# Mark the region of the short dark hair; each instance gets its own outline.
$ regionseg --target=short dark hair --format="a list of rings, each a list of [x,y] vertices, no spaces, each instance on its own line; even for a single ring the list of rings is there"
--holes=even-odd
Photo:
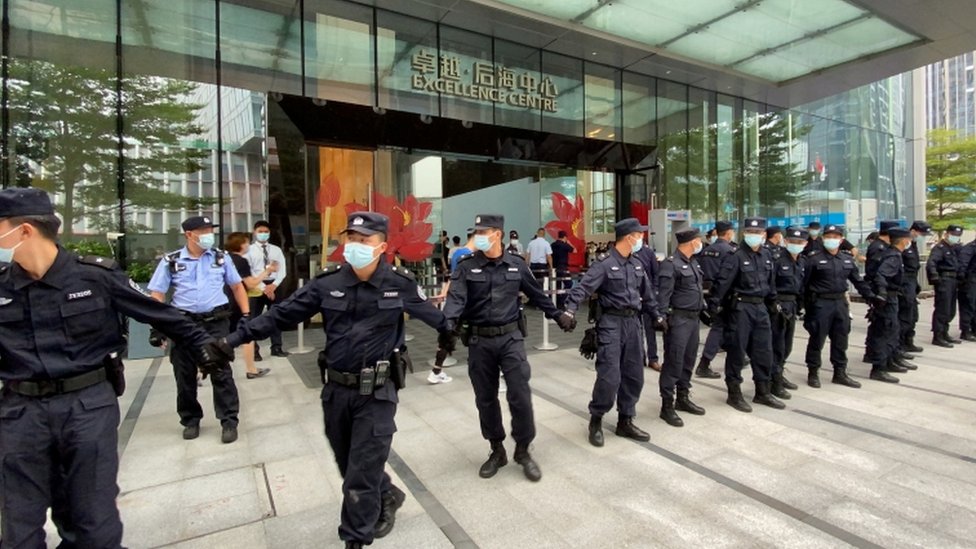
[[[558,238],[565,238],[567,235],[568,234],[564,231],[559,231],[558,234]]]
[[[271,227],[269,222],[265,220],[259,220],[254,223],[253,228],[255,230],[261,227],[268,228],[270,232]]]
[[[460,243],[460,237],[456,235],[452,237],[452,241],[455,245],[459,245]]]
[[[242,250],[245,244],[249,243],[250,237],[247,233],[239,232],[233,232],[225,238],[224,249],[232,253],[236,253]]]
[[[56,215],[31,215],[29,216],[20,216],[7,218],[8,222],[14,225],[28,224],[35,228],[43,237],[49,240],[57,240],[58,231],[61,226],[61,221]]]

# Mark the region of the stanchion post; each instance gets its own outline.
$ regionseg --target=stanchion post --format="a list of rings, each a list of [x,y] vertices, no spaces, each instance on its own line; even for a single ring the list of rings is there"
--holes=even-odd
[[[554,344],[549,341],[549,320],[543,314],[542,321],[542,329],[543,339],[541,344],[533,347],[538,350],[549,351],[558,349],[558,345]],[[548,276],[543,279],[543,287],[551,291],[551,280]],[[555,300],[555,294],[553,294],[551,299]]]
[[[314,350],[314,348],[305,346],[304,339],[304,322],[300,322],[297,327],[298,333],[298,345],[288,350],[293,354],[302,354],[310,352]],[[299,289],[303,287],[304,283],[304,279],[299,279],[298,286]]]

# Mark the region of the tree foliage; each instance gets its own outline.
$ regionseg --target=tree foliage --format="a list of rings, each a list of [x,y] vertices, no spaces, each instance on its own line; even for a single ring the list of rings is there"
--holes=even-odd
[[[964,137],[954,130],[938,129],[929,132],[927,138],[928,145],[926,150],[927,218],[935,229],[944,229],[948,224],[973,225],[976,221],[976,208],[973,204],[976,193],[976,137]]]
[[[117,80],[115,70],[61,65],[42,61],[15,58],[10,61],[10,133],[15,159],[12,176],[16,185],[42,188],[52,193],[62,193],[63,200],[58,209],[63,218],[65,236],[71,236],[74,222],[83,215],[100,230],[117,230],[120,201],[118,185],[119,142]],[[180,144],[204,132],[195,119],[202,106],[189,103],[188,98],[195,88],[193,83],[150,76],[130,75],[123,78],[121,95],[124,190],[124,206],[161,210],[196,209],[213,202],[170,192],[160,185],[161,174],[182,174],[199,170],[209,153],[206,149],[182,148]]]

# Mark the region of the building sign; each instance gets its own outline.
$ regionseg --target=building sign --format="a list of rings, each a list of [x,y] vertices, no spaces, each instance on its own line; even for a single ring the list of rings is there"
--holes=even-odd
[[[421,49],[413,54],[411,61],[412,76],[411,81],[412,89],[429,93],[438,93],[477,101],[503,104],[553,113],[557,112],[557,87],[549,76],[541,77],[531,71],[519,71],[497,64],[475,60],[468,66],[462,66],[461,57],[437,55],[427,50]]]

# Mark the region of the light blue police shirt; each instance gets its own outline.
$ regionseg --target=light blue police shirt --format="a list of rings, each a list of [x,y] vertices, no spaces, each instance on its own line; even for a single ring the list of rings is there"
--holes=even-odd
[[[229,302],[223,287],[243,282],[229,255],[225,253],[222,264],[217,263],[217,254],[213,249],[205,251],[199,258],[193,258],[185,245],[176,261],[176,273],[171,272],[169,261],[166,256],[160,261],[148,286],[149,291],[165,293],[173,286],[174,291],[171,304],[181,310],[196,314],[206,313]]]

